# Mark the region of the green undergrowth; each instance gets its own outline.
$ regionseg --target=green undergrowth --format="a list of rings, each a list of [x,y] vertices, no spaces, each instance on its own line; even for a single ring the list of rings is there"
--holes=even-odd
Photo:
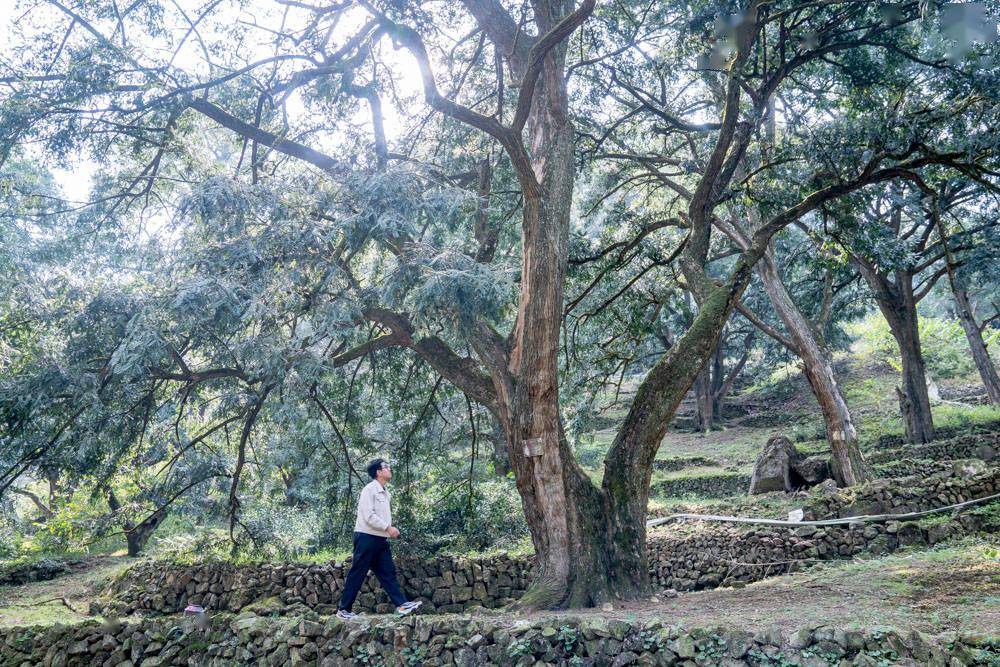
[[[73,557],[68,554],[43,554],[35,552],[20,555],[14,558],[0,560],[0,582],[20,571],[40,565],[63,563]]]
[[[653,485],[659,482],[664,482],[688,479],[701,479],[717,477],[726,477],[737,474],[749,474],[753,468],[747,466],[722,468],[720,467],[698,466],[700,467],[686,468],[677,471],[663,472],[658,471],[654,472],[651,479]]]
[[[651,499],[649,507],[651,515],[661,516],[684,513],[752,517],[756,518],[785,519],[790,511],[803,507],[805,499],[797,496],[783,493],[769,493],[756,496],[739,495],[723,498],[703,498],[693,494],[676,497],[659,497]]]
[[[907,567],[916,563],[935,564],[948,564],[956,568],[969,563],[989,577],[995,587],[1000,584],[1000,536],[987,536],[969,536],[932,546],[915,546],[905,547],[889,555],[870,556],[860,555],[845,561],[827,561],[818,563],[809,570],[810,578],[821,581],[828,577],[856,577],[876,581],[885,576],[896,577],[908,573]],[[994,513],[1000,512],[1000,503],[994,503],[982,509]],[[917,522],[923,524],[929,520],[925,519]]]

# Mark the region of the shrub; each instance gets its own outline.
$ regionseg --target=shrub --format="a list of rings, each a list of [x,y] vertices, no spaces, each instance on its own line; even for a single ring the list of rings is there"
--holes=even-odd
[[[957,320],[945,318],[919,316],[918,323],[921,345],[925,362],[932,378],[948,379],[966,376],[977,372],[963,329]],[[852,325],[849,330],[857,339],[858,351],[877,362],[886,364],[898,371],[903,370],[898,347],[887,322],[880,314],[875,313]],[[983,335],[987,346],[995,345],[1000,339],[1000,330],[990,330]]]
[[[408,540],[418,548],[480,551],[498,545],[508,545],[524,536],[527,532],[519,497],[511,479],[497,479],[479,481],[475,484],[471,504],[466,487],[454,490],[442,497],[425,496],[420,506],[415,508],[412,526],[406,526]]]

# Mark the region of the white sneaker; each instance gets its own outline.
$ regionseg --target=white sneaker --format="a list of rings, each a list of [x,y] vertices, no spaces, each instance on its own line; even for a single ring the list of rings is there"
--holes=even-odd
[[[359,615],[343,609],[339,609],[336,615],[339,618],[343,620],[352,620],[358,617]]]
[[[405,603],[397,608],[397,613],[402,616],[407,615],[415,611],[422,605],[422,601],[411,601]]]

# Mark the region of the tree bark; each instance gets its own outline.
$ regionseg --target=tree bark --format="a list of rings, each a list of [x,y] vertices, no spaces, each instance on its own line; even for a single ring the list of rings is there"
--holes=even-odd
[[[126,518],[122,518],[123,532],[126,538],[127,546],[127,553],[129,557],[139,557],[151,537],[157,528],[167,516],[167,505],[164,505],[138,524],[134,524]],[[113,491],[108,487],[106,494],[109,507],[116,514],[121,512],[122,506]]]
[[[714,405],[712,388],[713,382],[713,364],[706,364],[696,378],[692,389],[695,397],[696,409],[696,429],[705,435],[711,431],[714,420]]]
[[[949,282],[955,300],[956,312],[968,342],[973,359],[987,392],[990,403],[994,405],[1000,405],[1000,378],[990,357],[982,336],[982,332],[975,318],[973,309],[967,292],[956,274],[956,263],[949,245],[948,233],[939,214],[935,209],[934,218],[943,248]]]
[[[934,429],[927,384],[926,372],[919,338],[917,302],[913,289],[914,274],[907,268],[898,268],[893,271],[894,279],[890,279],[867,260],[854,255],[855,263],[869,286],[899,348],[902,368],[901,386],[896,388],[900,401],[900,410],[907,441],[916,444],[926,443],[934,439]]]
[[[967,292],[959,286],[953,284],[953,291],[956,307],[956,312],[968,342],[974,361],[987,392],[988,397],[991,404],[1000,406],[1000,378],[990,356],[982,336],[982,332],[975,319],[972,307]]]
[[[507,342],[494,341],[493,349],[485,352],[498,397],[496,414],[507,439],[508,453],[536,553],[535,579],[518,604],[524,607],[539,608],[589,606],[626,594],[635,586],[627,577],[641,568],[635,564],[641,557],[637,548],[613,554],[608,543],[616,533],[608,520],[608,504],[577,463],[562,431],[559,408],[558,357],[563,308],[571,207],[575,175],[573,126],[569,116],[565,76],[565,44],[553,46],[542,60],[525,125],[526,145],[531,165],[515,165],[523,190],[522,231],[523,256],[517,320],[509,341],[509,353],[502,349]],[[548,14],[535,16],[541,35],[555,31],[572,9],[570,2],[554,2],[544,6]]]
[[[711,369],[712,373],[710,385],[712,420],[713,425],[717,423],[721,424],[724,417],[723,413],[725,397],[727,390],[726,385],[725,364],[726,336],[724,332],[712,358]]]
[[[869,479],[871,475],[858,444],[858,435],[849,409],[836,381],[828,353],[810,324],[795,304],[780,277],[773,250],[769,249],[758,263],[757,270],[773,307],[787,330],[792,351],[802,360],[804,372],[820,407],[832,456],[832,471],[839,486],[851,486]]]
[[[125,532],[127,544],[128,556],[132,557],[136,557],[140,555],[151,537],[157,528],[167,516],[166,508],[162,508],[141,523],[131,528],[127,528]]]
[[[884,293],[898,297],[891,300],[877,294],[876,298],[882,312],[886,318],[900,351],[902,370],[901,378],[902,384],[898,391],[901,398],[901,410],[906,437],[909,443],[922,444],[934,440],[934,429],[927,382],[926,370],[920,343],[917,311],[912,289],[912,277],[906,274],[897,276],[895,289]],[[896,274],[905,274],[902,270]]]

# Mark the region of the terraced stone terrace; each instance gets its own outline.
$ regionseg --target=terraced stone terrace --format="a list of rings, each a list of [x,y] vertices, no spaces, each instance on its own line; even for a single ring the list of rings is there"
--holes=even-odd
[[[821,527],[748,525],[676,520],[648,531],[651,598],[570,613],[512,611],[532,575],[530,556],[397,558],[401,581],[412,597],[425,601],[421,617],[395,620],[386,596],[370,577],[356,607],[366,613],[361,622],[345,623],[333,617],[345,570],[343,563],[253,563],[102,560],[71,564],[47,563],[36,572],[18,571],[18,584],[0,588],[0,665],[227,665],[231,664],[354,665],[806,665],[993,665],[1000,662],[1000,604],[1000,501],[909,519]],[[992,423],[954,432],[924,446],[902,446],[891,437],[864,443],[877,478],[855,489],[817,488],[747,497],[747,466],[753,453],[738,437],[695,455],[669,438],[653,479],[650,518],[696,513],[782,519],[798,509],[806,519],[923,511],[1000,494],[999,428]],[[206,624],[199,626],[180,612],[192,603],[206,608]],[[823,451],[822,441],[801,441],[804,451]],[[25,629],[25,621],[46,624]]]

